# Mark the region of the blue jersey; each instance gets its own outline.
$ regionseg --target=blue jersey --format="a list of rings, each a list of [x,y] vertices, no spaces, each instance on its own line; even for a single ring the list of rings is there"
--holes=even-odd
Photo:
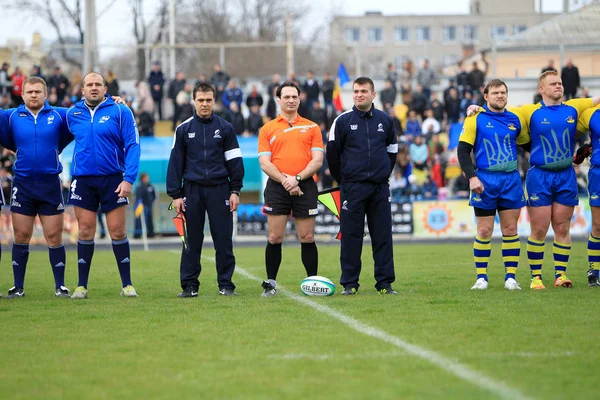
[[[140,156],[139,136],[135,120],[131,111],[127,106],[115,103],[111,98],[107,98],[92,110],[85,104],[85,100],[80,101],[67,111],[66,119],[70,130],[75,138],[75,145],[71,170],[71,176],[102,176],[118,174],[123,174],[123,180],[133,184],[137,176]]]
[[[67,128],[65,116],[66,108],[53,108],[46,102],[42,108],[35,115],[22,104],[16,109],[6,110],[7,120],[7,126],[4,131],[2,144],[9,149],[16,152],[16,159],[13,166],[13,170],[16,177],[37,180],[45,180],[62,172],[62,165],[59,160],[59,153],[74,139]]]
[[[527,125],[521,116],[510,111],[492,112],[485,105],[483,111],[473,116],[466,118],[463,127],[459,140],[473,146],[476,169],[481,170],[510,172],[518,169],[516,145],[527,143],[530,139]]]
[[[579,119],[578,128],[577,126],[578,131],[585,133],[590,132],[590,135],[592,148],[591,165],[600,166],[600,111],[600,106],[588,109],[584,111]]]
[[[531,137],[531,153],[529,161],[532,166],[550,170],[561,170],[571,167],[574,153],[575,138],[579,116],[586,110],[593,107],[593,101],[589,99],[575,99],[556,105],[547,106],[543,101],[537,104],[526,105],[513,110],[522,116],[528,125]]]

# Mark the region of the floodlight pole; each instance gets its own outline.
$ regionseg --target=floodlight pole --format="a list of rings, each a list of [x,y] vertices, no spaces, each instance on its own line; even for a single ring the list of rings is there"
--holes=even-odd
[[[83,75],[92,70],[95,66],[96,60],[95,54],[97,49],[96,48],[96,9],[95,0],[85,0],[85,21],[84,44]]]
[[[289,13],[286,17],[286,62],[287,76],[289,77],[294,70],[294,53],[292,36],[291,21],[291,17]]]
[[[169,46],[170,44],[169,53],[170,58],[169,63],[169,73],[171,74],[171,78],[174,78],[176,74],[175,49],[175,0],[170,0],[169,3]]]

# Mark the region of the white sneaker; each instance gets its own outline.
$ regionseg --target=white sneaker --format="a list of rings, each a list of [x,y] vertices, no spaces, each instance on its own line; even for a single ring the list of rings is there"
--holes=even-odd
[[[471,289],[474,290],[487,290],[488,288],[488,282],[483,278],[479,278],[475,283]]]
[[[510,290],[521,290],[521,288],[518,283],[514,278],[508,278],[505,282],[504,287],[505,289]]]
[[[120,295],[126,297],[138,297],[138,295],[136,292],[136,291],[132,285],[129,285],[121,289]]]

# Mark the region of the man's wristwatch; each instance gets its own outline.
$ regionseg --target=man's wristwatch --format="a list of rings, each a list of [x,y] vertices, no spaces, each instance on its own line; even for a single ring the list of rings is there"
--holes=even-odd
[[[296,175],[296,180],[299,182],[303,181],[302,180],[302,178],[300,174]]]
[[[236,194],[238,197],[240,194],[240,192],[238,191],[233,190],[229,193],[232,194]]]

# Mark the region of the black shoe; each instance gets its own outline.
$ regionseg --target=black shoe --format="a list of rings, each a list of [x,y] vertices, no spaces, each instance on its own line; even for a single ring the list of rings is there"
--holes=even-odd
[[[19,288],[13,287],[12,288],[8,290],[8,294],[7,297],[8,299],[13,298],[20,298],[25,296],[25,293],[23,288]]]
[[[61,286],[55,290],[55,297],[64,298],[69,298],[71,297],[69,289],[64,286]]]
[[[391,286],[390,287],[381,289],[377,292],[380,294],[397,295],[398,293],[397,291],[393,290]]]
[[[354,287],[345,287],[341,294],[342,295],[353,295],[357,294],[357,289]]]
[[[221,295],[226,296],[238,296],[238,294],[233,291],[235,290],[227,288],[224,288],[219,291],[220,296]]]
[[[591,268],[587,271],[588,285],[590,287],[600,286],[600,281],[598,277],[594,274],[594,270]]]
[[[272,284],[267,281],[263,281],[261,285],[264,290],[261,296],[264,297],[271,297],[276,295],[276,289]]]
[[[178,294],[177,298],[187,298],[198,297],[198,290],[199,289],[188,286],[181,292],[183,293]]]

